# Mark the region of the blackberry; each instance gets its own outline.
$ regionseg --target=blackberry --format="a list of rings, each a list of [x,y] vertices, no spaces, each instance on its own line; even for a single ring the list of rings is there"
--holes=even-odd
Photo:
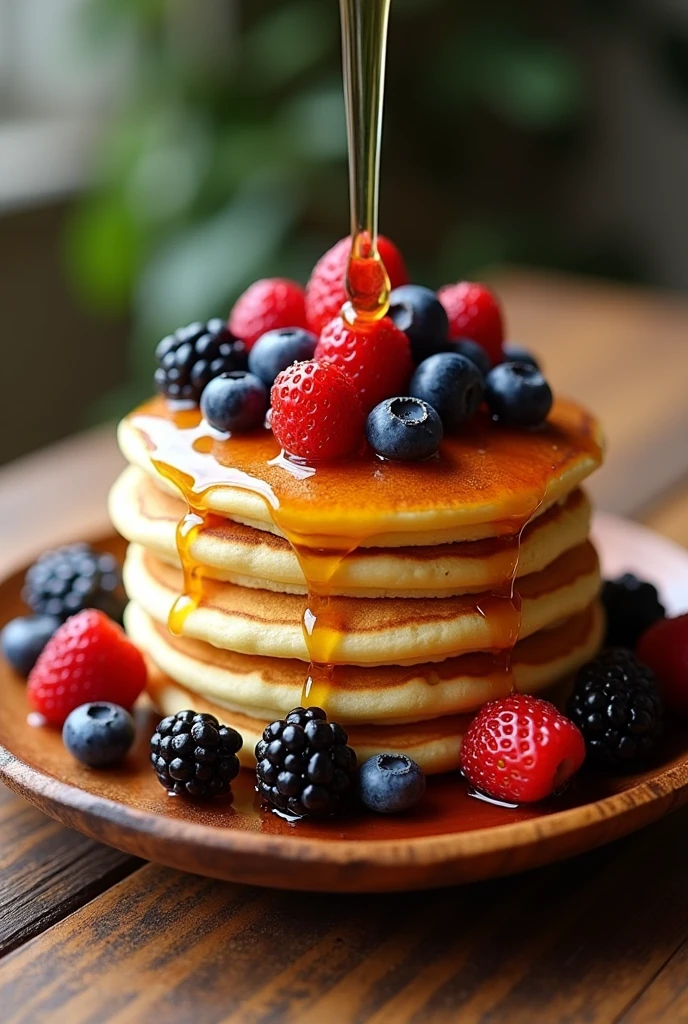
[[[356,765],[356,754],[347,744],[348,737],[344,729],[336,723],[328,723],[326,713],[318,707],[303,708],[299,707],[290,712],[284,720],[276,721],[267,726],[255,750],[257,762],[257,791],[271,807],[296,817],[316,816],[321,817],[332,815],[342,809],[352,789],[352,773]]]
[[[641,580],[629,572],[616,579],[605,581],[602,596],[607,618],[607,630],[606,643],[611,646],[621,646],[634,649],[643,633],[656,622],[666,617],[665,609],[659,599],[657,590],[651,583]]]
[[[118,561],[109,552],[99,552],[86,543],[75,543],[42,554],[26,573],[22,595],[23,599],[35,613],[53,616],[62,621],[85,608],[94,608],[103,612],[116,621],[121,621],[125,600]]]
[[[184,710],[161,720],[150,742],[150,760],[161,784],[170,794],[185,795],[196,798],[219,796],[228,793],[232,781],[238,774],[240,766],[237,754],[243,744],[242,736],[235,730],[220,724],[213,715]]]
[[[658,687],[653,671],[638,661],[632,652],[624,648],[614,647],[605,650],[595,659],[579,670],[567,708],[568,717],[578,726],[585,740],[588,763],[597,767],[632,770],[643,765],[655,751],[662,732],[662,709]]]
[[[201,393],[210,380],[223,373],[247,370],[247,352],[244,342],[236,338],[221,319],[215,318],[205,323],[195,322],[178,330],[162,339],[157,345],[155,354],[159,365],[155,372],[155,384],[158,391],[173,400],[199,401]]]

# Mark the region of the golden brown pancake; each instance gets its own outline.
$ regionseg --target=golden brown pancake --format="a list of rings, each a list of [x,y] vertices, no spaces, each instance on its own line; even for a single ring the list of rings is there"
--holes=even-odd
[[[490,593],[431,599],[376,599],[332,598],[328,611],[328,648],[316,660],[338,664],[368,665],[411,664],[435,661],[470,651],[505,649],[517,639],[508,632],[515,626],[512,601]],[[205,579],[199,606],[193,607],[184,620],[183,634],[228,650],[265,656],[311,660],[302,629],[303,600],[298,596],[248,589],[229,583]],[[594,547],[588,542],[567,552],[541,572],[517,581],[516,594],[521,603],[520,639],[547,628],[583,610],[596,598],[600,585],[599,565]],[[182,573],[136,545],[130,545],[124,569],[125,586],[130,597],[158,622],[165,623],[174,602],[183,589]]]
[[[516,575],[520,577],[540,571],[566,551],[585,542],[589,532],[590,504],[580,488],[524,528],[519,545],[517,536],[421,547],[391,548],[359,548],[342,559],[329,581],[332,594],[356,597],[433,597],[478,592],[500,585],[511,576],[517,559]],[[214,514],[194,537],[190,550],[191,557],[203,566],[205,575],[255,589],[269,589],[287,593],[306,594],[306,583],[300,563],[290,544],[283,538]],[[157,486],[152,479],[134,466],[126,469],[112,489],[110,501],[111,519],[127,540],[142,545],[170,564],[180,565],[175,531],[186,510],[184,502]],[[324,554],[315,552],[311,558],[324,560]]]
[[[601,462],[601,435],[596,421],[576,403],[557,398],[546,424],[534,432],[496,426],[484,413],[477,416],[459,435],[445,438],[437,457],[418,463],[397,463],[381,460],[371,452],[353,461],[311,468],[285,460],[270,430],[235,436],[222,435],[202,422],[199,409],[175,411],[161,397],[143,405],[120,424],[119,441],[125,457],[173,490],[181,488],[192,505],[285,535],[310,547],[426,545],[510,534],[572,492]]]
[[[516,644],[511,661],[511,673],[506,672],[504,659],[487,653],[469,654],[435,663],[406,667],[395,666],[367,668],[336,666],[327,683],[327,708],[335,720],[345,723],[362,722],[418,721],[450,714],[473,712],[487,701],[502,696],[513,687],[520,692],[535,693],[573,673],[595,653],[601,641],[604,623],[601,606],[597,602],[551,630],[543,630]],[[126,611],[126,627],[133,640],[166,674],[194,693],[257,718],[274,719],[285,715],[302,702],[306,668],[300,661],[240,654],[216,648],[202,641],[172,636],[164,625],[155,622],[133,602]]]

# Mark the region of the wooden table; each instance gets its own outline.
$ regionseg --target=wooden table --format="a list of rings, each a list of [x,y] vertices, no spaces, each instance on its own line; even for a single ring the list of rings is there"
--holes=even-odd
[[[84,838],[47,819],[0,787],[0,1020],[7,1024],[165,1021],[200,1024],[223,1021],[399,1024],[403,1022],[592,1023],[688,1022],[688,809],[638,834],[577,859],[517,877],[431,893],[369,897],[301,895],[217,883],[137,861]],[[554,386],[583,398],[604,417],[610,444],[609,464],[591,489],[605,509],[633,516],[688,545],[688,303],[592,283],[539,275],[510,275],[499,282],[515,338],[541,351]],[[51,540],[91,535],[105,525],[105,493],[120,464],[111,429],[99,430],[36,455],[0,473],[0,565],[16,566]],[[42,500],[52,480],[49,516]]]

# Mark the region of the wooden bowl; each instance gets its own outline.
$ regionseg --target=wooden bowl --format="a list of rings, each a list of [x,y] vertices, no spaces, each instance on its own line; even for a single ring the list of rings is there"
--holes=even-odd
[[[537,806],[509,809],[472,798],[457,774],[429,780],[427,796],[413,814],[392,818],[363,814],[325,823],[288,823],[258,807],[250,772],[243,772],[233,786],[233,799],[204,805],[166,796],[148,765],[147,743],[153,722],[150,712],[140,711],[139,743],[121,769],[97,772],[77,764],[64,749],[58,731],[29,725],[23,683],[3,663],[0,667],[0,777],[11,789],[65,824],[125,852],[191,872],[234,881],[284,888],[346,892],[383,891],[436,887],[521,871],[585,851],[649,824],[688,801],[688,729],[671,731],[660,764],[643,774],[609,778],[582,774],[565,795]],[[600,516],[595,531],[606,574],[631,569],[658,583],[672,613],[688,608],[688,553],[632,523]],[[22,573],[0,583],[0,623],[24,611],[19,595]],[[104,538],[101,544],[121,552],[121,540]]]

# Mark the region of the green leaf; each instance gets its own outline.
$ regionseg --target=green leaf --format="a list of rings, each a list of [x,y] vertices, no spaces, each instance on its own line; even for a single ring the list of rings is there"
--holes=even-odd
[[[126,205],[116,195],[106,195],[86,202],[76,210],[68,224],[63,243],[65,265],[82,299],[90,306],[105,311],[120,311],[127,306],[140,259],[141,237]]]
[[[446,50],[438,57],[433,83],[442,103],[446,104],[448,93],[460,101],[467,96],[477,98],[503,120],[522,130],[543,131],[561,128],[571,123],[581,112],[584,93],[582,77],[572,56],[555,45],[508,32],[501,26],[493,31],[482,30],[464,39],[458,49],[455,42],[446,44]]]
[[[325,3],[320,0],[299,0],[293,3],[281,5],[260,20],[245,36],[242,42],[241,56],[242,64],[256,86],[263,90],[272,90],[283,87],[321,61],[332,48],[337,37],[338,25],[337,8],[335,2]]]
[[[135,305],[139,330],[146,338],[156,340],[164,333],[194,319],[226,313],[228,301],[260,273],[270,273],[269,258],[281,243],[300,211],[300,197],[294,190],[273,183],[251,184],[215,216],[187,231],[175,234],[166,241],[149,261],[137,289]]]
[[[306,161],[338,160],[344,158],[347,150],[345,112],[341,82],[330,82],[317,88],[296,95],[284,105],[278,118],[278,128],[283,140],[282,145]]]

